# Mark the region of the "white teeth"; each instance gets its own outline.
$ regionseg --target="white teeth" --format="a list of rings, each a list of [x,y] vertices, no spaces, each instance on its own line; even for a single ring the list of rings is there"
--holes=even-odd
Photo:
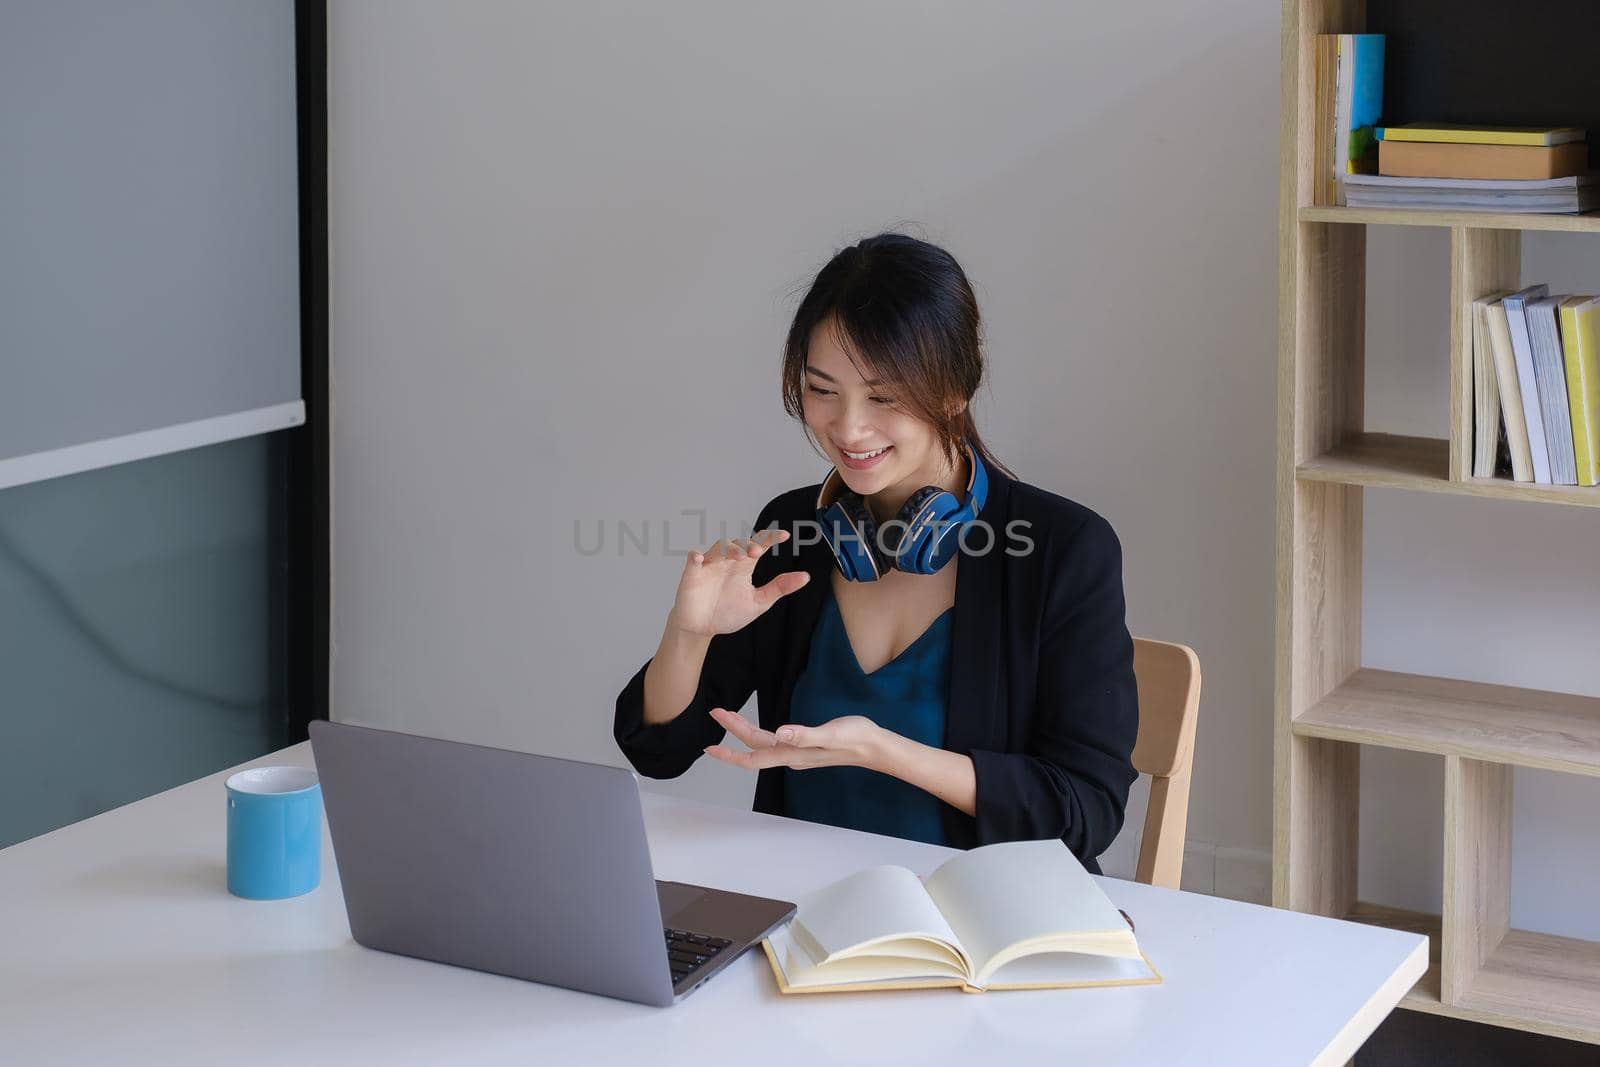
[[[886,446],[876,451],[865,453],[854,453],[841,449],[844,455],[854,460],[860,461],[875,457],[886,451],[891,446]]]

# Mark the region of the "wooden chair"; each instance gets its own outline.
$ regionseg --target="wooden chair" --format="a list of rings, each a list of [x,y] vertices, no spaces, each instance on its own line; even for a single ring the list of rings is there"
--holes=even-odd
[[[1201,676],[1197,655],[1188,646],[1144,639],[1135,639],[1134,664],[1140,708],[1140,723],[1132,761],[1138,772],[1151,775],[1152,781],[1135,876],[1138,882],[1176,889],[1180,886]]]

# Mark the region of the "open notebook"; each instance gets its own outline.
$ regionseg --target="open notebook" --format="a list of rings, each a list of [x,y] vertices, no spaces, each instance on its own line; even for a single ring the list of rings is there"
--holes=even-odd
[[[762,943],[783,993],[950,987],[978,993],[989,989],[1049,988],[1160,983],[1162,979],[1138,947],[1132,928],[1061,841],[1024,841],[983,846],[950,858],[924,881],[902,866],[876,866],[859,871],[800,900],[795,918]]]

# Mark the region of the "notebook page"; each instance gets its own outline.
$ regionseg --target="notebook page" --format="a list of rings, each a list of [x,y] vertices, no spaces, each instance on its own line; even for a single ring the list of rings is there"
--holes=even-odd
[[[964,982],[964,969],[947,961],[941,962],[873,956],[838,960],[819,968],[810,952],[792,938],[792,923],[783,925],[768,936],[772,956],[783,976],[783,983],[793,991],[849,985],[866,985],[888,983],[899,985],[925,984],[931,987],[946,987]]]
[[[950,859],[926,879],[927,892],[942,910],[973,961],[974,969],[980,974],[991,959],[1017,943],[1049,935],[1086,935],[1081,950],[1101,955],[1138,956],[1138,949],[1125,921],[1077,859],[1059,840],[1005,842],[973,849]]]
[[[1079,985],[1090,986],[1132,984],[1154,984],[1160,980],[1159,976],[1143,958],[1134,959],[1070,953],[1053,952],[1025,956],[999,967],[989,978],[985,988],[992,989],[1041,986],[1055,988]]]
[[[804,944],[808,937],[821,956],[820,963],[869,945],[919,936],[933,938],[953,946],[960,946],[956,934],[929,896],[917,876],[903,867],[883,865],[864,869],[802,898],[797,904],[795,940]]]

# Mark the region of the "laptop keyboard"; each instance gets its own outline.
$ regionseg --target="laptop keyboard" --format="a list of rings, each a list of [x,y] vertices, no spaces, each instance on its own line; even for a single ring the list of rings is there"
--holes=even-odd
[[[664,927],[665,942],[674,986],[679,984],[731,944],[730,940]]]

